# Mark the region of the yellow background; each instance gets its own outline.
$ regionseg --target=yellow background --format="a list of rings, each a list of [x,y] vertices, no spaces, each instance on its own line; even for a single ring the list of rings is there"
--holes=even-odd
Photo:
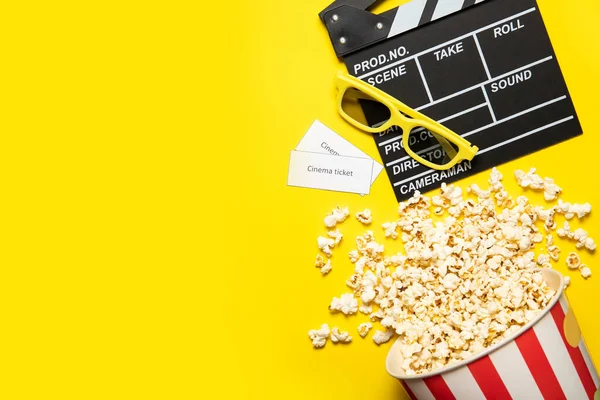
[[[387,177],[382,173],[367,196],[286,187],[289,154],[316,117],[378,160],[373,140],[344,123],[334,110],[332,80],[340,66],[317,14],[330,1],[146,2],[8,2],[0,7],[0,26],[2,63],[0,125],[1,138],[2,238],[0,398],[7,399],[221,399],[400,399],[404,394],[399,384],[385,373],[384,359],[390,343],[379,347],[354,333],[364,315],[348,318],[328,313],[330,299],[346,290],[344,283],[352,268],[346,256],[362,227],[352,218],[340,226],[346,237],[333,258],[333,271],[324,278],[313,266],[317,236],[324,233],[322,218],[337,204],[374,210],[374,230],[381,239],[380,224],[396,215],[395,199]],[[600,3],[593,1],[564,2],[540,0],[540,7],[585,132],[583,136],[502,166],[509,189],[518,196],[511,171],[536,166],[542,175],[554,177],[568,200],[600,206],[597,171],[600,117],[595,96],[600,92],[598,22]],[[557,269],[573,277],[568,293],[596,364],[600,362],[597,308],[600,277],[592,255],[581,253],[596,275],[587,281],[564,267],[564,256],[574,246],[564,243]],[[325,322],[352,331],[354,343],[313,350],[306,332]],[[596,210],[582,225],[600,240]],[[485,184],[487,172],[460,182]],[[402,2],[389,0],[377,12]],[[400,244],[384,241],[391,251]]]

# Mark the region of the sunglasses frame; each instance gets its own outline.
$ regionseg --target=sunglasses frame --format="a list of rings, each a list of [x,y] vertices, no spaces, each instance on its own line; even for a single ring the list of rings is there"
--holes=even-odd
[[[379,133],[385,131],[393,126],[399,126],[403,132],[411,132],[414,128],[422,127],[434,134],[440,136],[453,144],[458,148],[458,152],[451,161],[443,165],[438,165],[424,159],[411,150],[409,146],[409,135],[403,134],[402,141],[404,150],[415,160],[428,167],[438,170],[445,170],[451,168],[459,162],[465,160],[472,160],[479,149],[461,136],[430,118],[411,108],[395,98],[359,79],[342,72],[336,76],[335,85],[338,90],[337,101],[339,113],[346,121],[358,129],[371,133]],[[351,117],[343,110],[342,103],[345,94],[348,89],[356,89],[380,102],[390,110],[390,119],[381,125],[374,128],[360,123]],[[440,147],[446,147],[441,141]]]

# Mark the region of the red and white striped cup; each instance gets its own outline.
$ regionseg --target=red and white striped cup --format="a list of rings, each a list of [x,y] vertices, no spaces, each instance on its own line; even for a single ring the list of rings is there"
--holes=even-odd
[[[456,399],[461,400],[496,399],[528,399],[593,399],[600,382],[599,378],[564,292],[564,279],[558,272],[543,268],[542,273],[547,284],[557,291],[557,295],[543,311],[512,337],[504,340],[470,359],[433,372],[406,377],[402,368],[402,356],[398,340],[391,348],[386,359],[386,367],[389,374],[400,380],[411,399],[426,400],[436,399],[441,400]]]

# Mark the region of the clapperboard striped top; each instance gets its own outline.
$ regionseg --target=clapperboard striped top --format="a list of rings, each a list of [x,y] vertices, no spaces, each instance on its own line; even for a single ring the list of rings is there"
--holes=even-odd
[[[402,33],[446,16],[471,6],[475,4],[483,2],[485,0],[414,0],[393,10],[395,13],[391,29],[388,35],[388,38]]]

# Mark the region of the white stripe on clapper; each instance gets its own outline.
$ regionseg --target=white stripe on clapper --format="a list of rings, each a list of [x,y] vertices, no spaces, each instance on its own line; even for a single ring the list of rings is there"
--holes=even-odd
[[[427,0],[413,0],[399,7],[398,8],[388,36],[388,38],[417,27],[425,6]]]
[[[489,356],[503,382],[511,396],[515,399],[522,398],[524,394],[527,394],[527,399],[534,400],[538,399],[543,400],[543,397],[526,363],[515,342],[513,340],[501,348],[489,354]]]
[[[548,312],[533,328],[555,375],[567,399],[583,399],[587,398],[586,392],[569,354],[565,344],[550,312]]]
[[[482,400],[486,399],[477,382],[467,367],[462,367],[450,372],[443,374],[443,378],[456,399]]]
[[[406,380],[405,382],[409,387],[418,400],[436,400],[432,393],[423,381],[424,380]]]
[[[464,0],[438,0],[435,10],[432,16],[432,21],[461,10],[464,2]]]

